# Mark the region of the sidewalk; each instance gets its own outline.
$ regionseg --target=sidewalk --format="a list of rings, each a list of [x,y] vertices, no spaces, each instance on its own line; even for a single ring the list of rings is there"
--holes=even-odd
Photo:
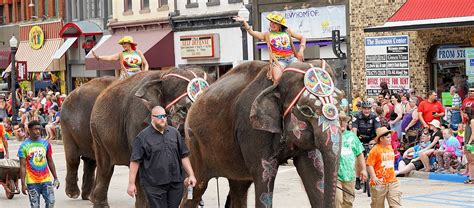
[[[448,174],[431,172],[415,171],[411,171],[411,173],[406,177],[411,177],[416,178],[434,180],[438,180],[452,182],[457,182],[462,183],[469,178],[467,177],[469,176],[463,176],[457,173],[452,174]]]

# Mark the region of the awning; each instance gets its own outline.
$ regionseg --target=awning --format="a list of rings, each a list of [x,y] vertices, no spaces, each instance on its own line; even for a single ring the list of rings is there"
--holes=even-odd
[[[9,49],[5,49],[7,50],[0,50],[0,69],[4,69],[7,68],[10,63],[11,59],[11,50]]]
[[[61,44],[63,40],[61,39],[46,39],[41,49],[35,50],[31,48],[28,41],[22,41],[19,43],[18,50],[15,57],[17,61],[27,61],[27,66],[28,72],[35,72],[54,71],[58,71],[62,69],[58,68],[55,68],[51,65],[53,58],[52,59],[53,54],[57,51]],[[7,72],[11,72],[11,63],[6,70]]]
[[[64,38],[65,37],[76,37],[83,36],[100,35],[103,33],[101,28],[95,23],[90,21],[84,20],[86,21],[81,21],[66,23],[68,24],[64,25],[60,32],[60,36]]]
[[[65,42],[64,42],[58,50],[53,54],[52,58],[55,59],[60,59],[73,44],[77,39],[77,37],[74,37],[70,38],[66,38]]]
[[[364,32],[375,32],[398,31],[408,31],[428,29],[474,26],[474,4],[473,0],[407,0],[392,17],[388,19],[386,23],[382,26],[369,27],[364,29]]]
[[[167,67],[174,66],[175,64],[173,33],[169,30],[153,30],[150,31],[119,33],[114,34],[103,41],[105,35],[94,48],[95,53],[100,56],[115,54],[123,50],[122,46],[118,44],[119,39],[125,36],[132,36],[137,45],[137,49],[142,51],[148,62],[150,68]],[[99,61],[93,57],[91,51],[86,57],[86,70],[112,70],[120,68],[118,61]]]

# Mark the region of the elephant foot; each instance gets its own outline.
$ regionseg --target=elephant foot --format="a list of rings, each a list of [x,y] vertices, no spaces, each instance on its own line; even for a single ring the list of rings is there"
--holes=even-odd
[[[109,206],[107,201],[103,202],[93,202],[93,208],[110,208],[110,206]]]
[[[77,199],[79,196],[81,192],[80,191],[78,187],[77,186],[76,184],[75,188],[73,185],[74,188],[66,188],[66,194],[69,198],[73,199]]]
[[[90,195],[92,194],[83,192],[81,195],[83,201],[84,200],[90,200]]]

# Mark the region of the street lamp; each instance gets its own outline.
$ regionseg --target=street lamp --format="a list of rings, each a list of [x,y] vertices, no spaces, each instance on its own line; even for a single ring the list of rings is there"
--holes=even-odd
[[[12,61],[11,64],[11,89],[12,109],[12,126],[16,125],[17,124],[18,110],[16,104],[17,99],[16,98],[16,76],[17,78],[16,71],[16,60],[15,56],[17,49],[18,45],[18,41],[15,37],[14,35],[13,35],[9,42],[10,42],[11,52]]]
[[[248,60],[248,39],[247,32],[244,27],[241,27],[242,37],[242,42],[243,56],[243,60]],[[247,22],[249,21],[250,13],[248,9],[246,7],[244,3],[243,5],[239,10],[238,12],[238,16],[243,17]],[[249,24],[250,26],[250,23]]]

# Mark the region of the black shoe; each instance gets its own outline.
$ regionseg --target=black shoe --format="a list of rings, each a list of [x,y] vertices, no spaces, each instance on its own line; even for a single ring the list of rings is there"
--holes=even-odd
[[[356,190],[360,190],[361,188],[361,183],[360,178],[356,178],[355,188]]]

